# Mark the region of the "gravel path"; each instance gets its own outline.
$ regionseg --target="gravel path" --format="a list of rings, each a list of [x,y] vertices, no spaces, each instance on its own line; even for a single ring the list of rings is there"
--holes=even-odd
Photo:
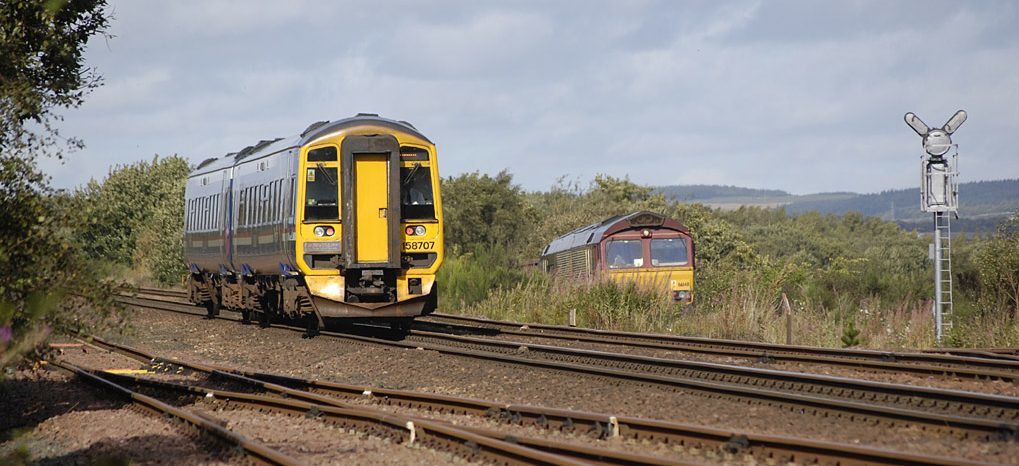
[[[895,427],[868,425],[835,419],[826,419],[781,408],[708,397],[703,394],[577,374],[482,361],[421,350],[398,349],[321,337],[309,340],[301,339],[297,333],[280,329],[263,329],[222,320],[208,321],[198,317],[165,312],[141,310],[134,314],[134,329],[120,341],[168,356],[221,364],[248,369],[381,387],[398,388],[479,398],[510,403],[540,405],[670,420],[716,427],[868,445],[935,455],[956,456],[1006,463],[1019,463],[1019,446],[1014,442],[983,442],[958,439],[912,427]]]

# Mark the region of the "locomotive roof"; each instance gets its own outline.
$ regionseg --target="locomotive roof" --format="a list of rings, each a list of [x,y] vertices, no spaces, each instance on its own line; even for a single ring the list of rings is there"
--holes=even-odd
[[[381,126],[409,133],[430,143],[432,142],[420,133],[410,123],[380,117],[376,114],[359,113],[353,117],[332,121],[322,121],[310,124],[301,134],[288,137],[261,141],[220,157],[208,158],[201,162],[188,177],[192,177],[217,171],[232,167],[242,160],[255,158],[288,149],[302,146],[320,137],[343,129],[366,124]]]
[[[689,235],[689,230],[678,221],[668,218],[663,215],[648,211],[637,211],[632,213],[610,217],[600,222],[582,227],[561,236],[551,241],[543,252],[542,256],[572,249],[577,247],[599,243],[608,235],[626,229],[648,227],[662,227],[678,231]]]

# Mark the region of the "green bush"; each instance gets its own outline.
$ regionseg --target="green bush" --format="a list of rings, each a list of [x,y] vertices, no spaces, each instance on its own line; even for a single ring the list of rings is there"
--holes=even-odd
[[[191,168],[187,160],[177,156],[170,156],[113,168],[102,182],[93,180],[71,197],[75,208],[87,213],[87,219],[77,233],[84,254],[99,264],[110,274],[137,282],[151,281],[161,285],[177,285],[186,273],[183,257],[184,186]]]

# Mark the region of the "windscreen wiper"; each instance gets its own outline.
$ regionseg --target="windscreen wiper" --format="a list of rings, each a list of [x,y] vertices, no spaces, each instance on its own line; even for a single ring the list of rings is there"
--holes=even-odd
[[[317,169],[321,170],[323,174],[324,174],[329,182],[332,186],[336,186],[336,180],[333,176],[329,174],[328,170],[326,170],[323,163],[317,163],[316,165]]]
[[[404,179],[402,185],[405,186],[409,185],[414,176],[421,167],[421,163],[415,163]]]

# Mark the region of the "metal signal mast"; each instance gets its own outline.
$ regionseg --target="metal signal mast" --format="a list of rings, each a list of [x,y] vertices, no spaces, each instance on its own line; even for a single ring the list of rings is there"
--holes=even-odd
[[[950,214],[956,213],[958,209],[958,146],[952,142],[951,136],[967,118],[967,113],[960,109],[948,120],[942,128],[930,128],[912,112],[905,113],[905,121],[923,140],[925,155],[921,157],[921,211],[934,213],[934,231],[933,258],[935,269],[935,289],[934,312],[937,343],[941,343],[945,330],[952,328],[952,287]]]

